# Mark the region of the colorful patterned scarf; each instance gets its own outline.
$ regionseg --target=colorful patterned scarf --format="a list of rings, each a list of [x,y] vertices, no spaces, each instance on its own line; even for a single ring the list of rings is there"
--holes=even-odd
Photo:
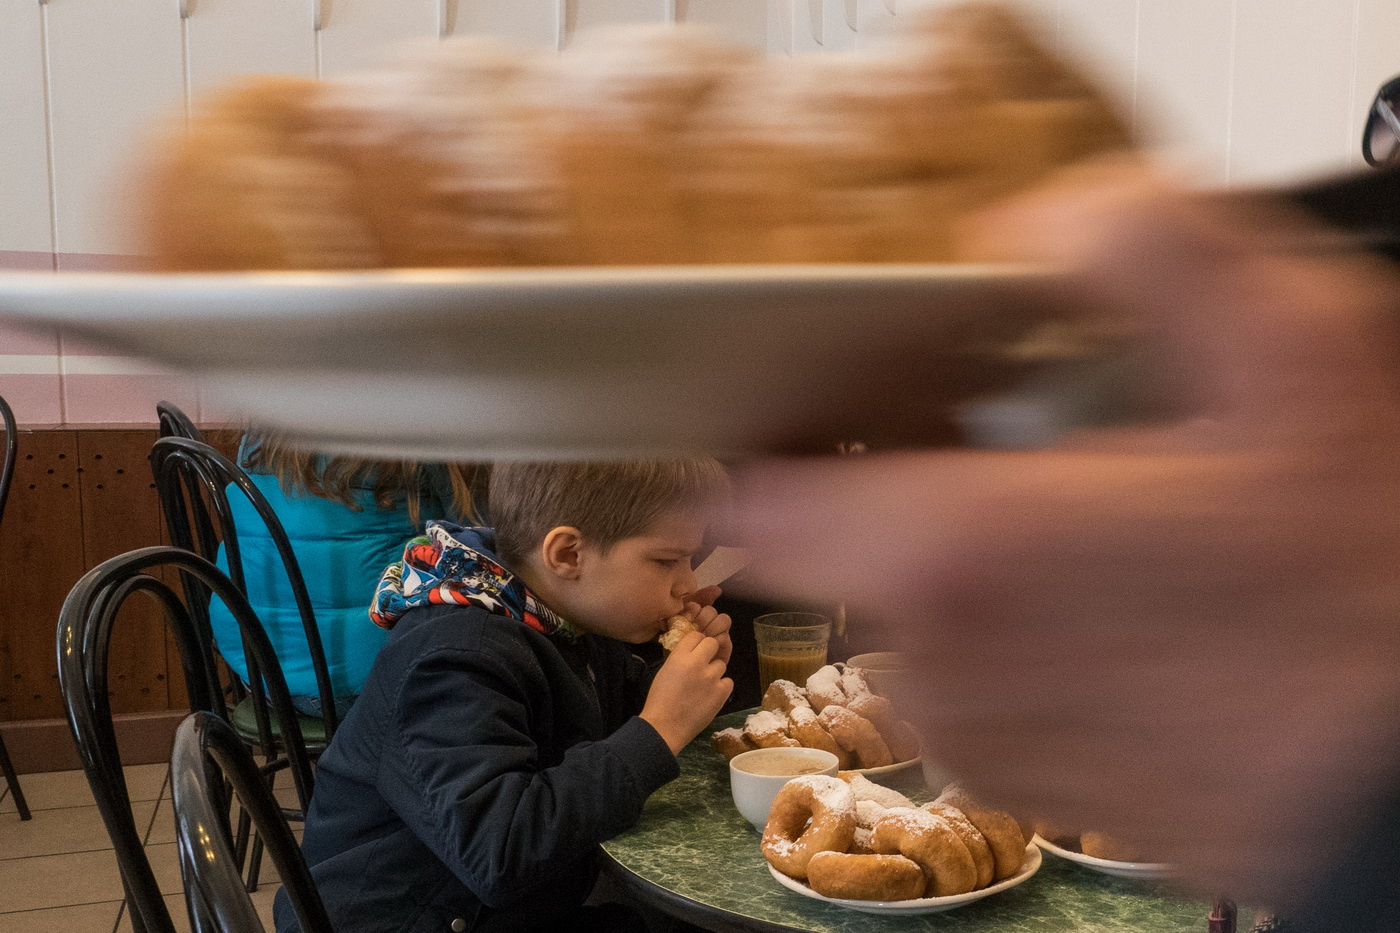
[[[368,614],[378,627],[391,629],[410,608],[440,604],[475,605],[495,614],[514,618],[544,634],[575,638],[581,633],[541,601],[493,556],[494,532],[488,528],[463,526],[441,521],[429,521],[424,535],[408,541],[401,560],[385,568]]]

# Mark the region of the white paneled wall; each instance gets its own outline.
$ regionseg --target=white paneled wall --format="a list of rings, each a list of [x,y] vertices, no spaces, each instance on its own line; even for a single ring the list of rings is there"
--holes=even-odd
[[[0,268],[86,268],[125,251],[120,183],[132,152],[158,117],[178,120],[200,93],[236,74],[274,72],[334,77],[373,65],[400,40],[484,33],[540,48],[565,48],[581,28],[635,21],[702,23],[772,54],[827,54],[871,46],[917,9],[952,5],[958,0],[0,0]],[[1279,184],[1359,165],[1359,130],[1374,88],[1400,70],[1400,0],[1010,0],[1040,23],[1048,40],[1099,76],[1141,134],[1204,186]],[[13,395],[12,379],[25,374],[68,379],[85,366],[115,377],[79,348],[47,350],[54,342],[0,333],[0,394]],[[62,388],[63,397],[40,405],[46,415],[24,420],[127,420],[147,405],[123,402],[110,417]]]

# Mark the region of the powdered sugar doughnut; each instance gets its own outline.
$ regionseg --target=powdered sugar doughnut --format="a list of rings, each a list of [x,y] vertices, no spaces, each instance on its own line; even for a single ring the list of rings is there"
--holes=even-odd
[[[824,708],[818,718],[840,745],[855,754],[861,768],[882,767],[893,763],[894,759],[886,744],[870,721],[841,706],[830,705]]]
[[[993,854],[985,838],[961,810],[946,804],[931,802],[924,804],[921,808],[946,820],[966,845],[973,859],[977,873],[977,889],[991,884],[995,876],[995,862]]]
[[[807,679],[806,690],[810,704],[816,712],[821,713],[828,705],[845,706],[846,696],[841,685],[841,672],[833,665],[826,665],[815,672]]]
[[[852,854],[824,851],[813,856],[808,865],[808,882],[812,890],[827,897],[877,901],[894,901],[914,899],[922,895],[926,883],[921,866],[900,855]]]
[[[849,768],[853,761],[851,753],[841,746],[820,723],[817,716],[809,706],[797,706],[792,709],[789,715],[789,735],[803,746],[828,751],[837,756],[839,768]]]
[[[773,711],[788,715],[797,707],[812,709],[811,705],[801,687],[791,681],[779,679],[772,682],[762,698],[761,709]]]
[[[927,880],[925,896],[936,897],[958,895],[974,890],[978,878],[975,864],[967,847],[946,820],[920,809],[900,808],[889,810],[875,822],[871,835],[871,847],[877,854],[901,854],[919,864]]]
[[[742,753],[759,747],[750,740],[743,730],[737,727],[732,727],[712,733],[711,738],[712,747],[728,760]]]
[[[681,640],[688,634],[697,630],[689,616],[681,614],[671,617],[668,621],[668,629],[659,637],[659,643],[663,650],[669,653],[675,650]]]
[[[907,761],[919,755],[919,744],[917,736],[911,726],[897,718],[891,702],[884,697],[868,692],[854,697],[846,704],[847,708],[871,721],[887,744],[895,761]]]
[[[842,691],[846,697],[845,705],[849,707],[857,700],[874,695],[867,681],[863,669],[841,665],[840,683]]]
[[[771,711],[764,710],[751,715],[746,719],[743,731],[757,747],[794,747],[801,744],[789,736],[787,719],[781,715]]]
[[[858,802],[871,801],[885,808],[914,807],[915,805],[911,799],[894,789],[876,783],[855,772],[838,773],[838,777],[850,784],[853,794]]]
[[[846,783],[828,775],[803,775],[786,783],[774,799],[762,838],[761,849],[765,857],[776,869],[794,878],[805,881],[809,862],[816,853],[824,851],[844,852],[851,845],[856,824],[855,801]]]
[[[1026,840],[1016,819],[1007,813],[982,807],[961,787],[955,784],[947,787],[935,802],[950,805],[963,812],[971,823],[982,833],[992,851],[995,862],[994,880],[1000,881],[1013,875],[1020,869],[1025,857]]]

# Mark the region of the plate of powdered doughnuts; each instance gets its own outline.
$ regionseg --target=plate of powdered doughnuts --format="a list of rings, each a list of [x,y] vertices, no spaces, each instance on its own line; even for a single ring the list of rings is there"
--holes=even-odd
[[[1040,849],[1027,841],[1019,823],[1009,814],[980,805],[958,785],[949,785],[935,801],[919,805],[895,790],[874,783],[859,773],[845,772],[837,776],[807,775],[788,782],[775,798],[760,846],[775,880],[799,894],[859,911],[888,914],[925,914],[957,908],[1018,885],[1035,874],[1041,863]]]
[[[1136,845],[1099,832],[1067,833],[1052,829],[1043,823],[1037,823],[1032,841],[1047,852],[1101,873],[1124,878],[1153,879],[1168,877],[1174,873],[1171,864],[1151,861]]]
[[[742,725],[711,734],[713,747],[727,758],[757,747],[802,746],[821,749],[837,755],[840,770],[876,775],[913,766],[919,762],[920,742],[912,727],[897,716],[890,701],[872,690],[862,670],[842,663],[822,666],[802,685],[783,679],[773,681],[764,693],[760,710],[750,715]]]

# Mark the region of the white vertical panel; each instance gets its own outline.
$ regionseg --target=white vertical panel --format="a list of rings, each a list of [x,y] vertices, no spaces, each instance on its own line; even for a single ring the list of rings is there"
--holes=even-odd
[[[1172,0],[1168,3],[1152,2],[1143,4],[1139,49],[1137,128],[1149,143],[1161,147],[1184,166],[1200,182],[1217,185],[1227,179],[1230,126],[1230,83],[1233,0]]]
[[[857,0],[823,0],[822,7],[823,25],[822,29],[823,47],[829,51],[842,51],[854,48],[857,42],[858,14]]]
[[[858,27],[857,46],[865,45],[893,32],[895,16],[901,4],[907,4],[911,0],[856,0],[856,8]]]
[[[1151,5],[1155,0],[1059,0],[1059,44],[1062,51],[1080,61],[1080,65],[1122,108],[1130,118],[1134,105],[1137,70],[1138,12],[1140,2]]]
[[[317,67],[311,0],[188,0],[189,17],[186,22],[190,87],[196,92],[223,81],[231,75],[258,73],[284,73],[314,76]]]
[[[822,51],[825,31],[824,6],[823,0],[779,0],[787,5],[786,21],[790,31],[788,46],[794,54],[816,52]]]
[[[46,253],[53,250],[50,214],[48,160],[44,100],[42,38],[38,3],[6,3],[0,6],[0,250]]]
[[[179,112],[183,99],[183,57],[180,19],[176,4],[143,0],[53,0],[44,7],[48,25],[48,49],[51,81],[50,97],[56,203],[56,247],[60,253],[121,253],[130,249],[117,208],[127,193],[118,189],[153,118]]]
[[[675,0],[676,15],[679,21],[706,25],[722,33],[731,39],[764,49],[768,49],[769,9],[774,0]]]
[[[1333,171],[1346,165],[1355,143],[1348,137],[1352,118],[1354,3],[1337,0],[1323,4],[1312,0],[1237,0],[1236,44],[1230,178],[1232,184],[1291,180],[1309,174]]]
[[[382,63],[394,45],[409,39],[438,36],[441,23],[442,0],[286,0],[289,4],[320,3],[322,11],[322,29],[319,34],[322,76],[333,77],[368,69]]]
[[[674,6],[671,0],[567,0],[564,45],[568,44],[578,31],[592,27],[624,23],[667,22]]]
[[[557,48],[562,27],[561,17],[565,0],[452,0],[451,31],[452,35],[491,35],[536,47]]]
[[[1352,118],[1348,131],[1351,142],[1351,161],[1358,166],[1364,164],[1360,152],[1360,140],[1365,124],[1367,111],[1379,86],[1390,78],[1400,73],[1400,3],[1395,0],[1360,0],[1355,69],[1351,110]]]

